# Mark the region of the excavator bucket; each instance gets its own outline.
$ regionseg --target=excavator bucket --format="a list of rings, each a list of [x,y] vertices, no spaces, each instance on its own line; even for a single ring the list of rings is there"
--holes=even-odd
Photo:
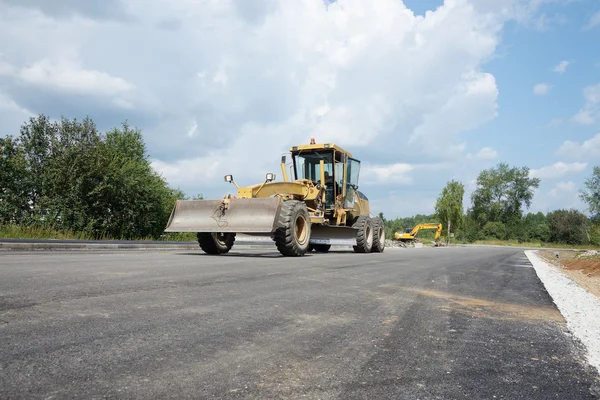
[[[240,198],[217,200],[178,200],[170,216],[165,232],[198,232],[231,233],[269,233],[274,231],[281,207],[281,201],[278,197],[264,198],[240,199]]]
[[[311,228],[311,233],[310,244],[327,244],[334,245],[353,246],[357,245],[356,235],[357,237],[357,229],[345,226],[334,226],[312,225]]]

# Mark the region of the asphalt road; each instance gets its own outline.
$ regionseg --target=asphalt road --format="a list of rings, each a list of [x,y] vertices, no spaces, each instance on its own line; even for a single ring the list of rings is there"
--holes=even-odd
[[[388,249],[382,254],[355,254],[347,251],[308,255],[298,259],[280,257],[276,251],[240,251],[224,256],[206,256],[199,251],[49,252],[0,254],[0,399],[63,398],[183,398],[436,399],[599,399],[600,378],[585,364],[581,347],[567,333],[565,323],[522,251],[510,248],[425,248],[421,249]]]

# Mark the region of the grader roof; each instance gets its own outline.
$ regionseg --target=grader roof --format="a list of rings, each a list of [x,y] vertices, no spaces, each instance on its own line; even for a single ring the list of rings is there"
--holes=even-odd
[[[335,150],[336,152],[340,152],[345,154],[350,157],[352,157],[351,153],[337,145],[332,143],[321,143],[317,144],[312,142],[311,144],[294,146],[289,150],[292,152],[300,152],[308,150]]]

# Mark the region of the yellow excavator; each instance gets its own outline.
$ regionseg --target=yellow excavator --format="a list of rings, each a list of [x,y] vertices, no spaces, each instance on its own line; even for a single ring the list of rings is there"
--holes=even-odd
[[[442,224],[423,223],[417,225],[411,229],[406,229],[404,233],[396,232],[394,236],[395,240],[399,241],[404,247],[408,247],[409,244],[415,244],[418,240],[416,237],[420,229],[435,229],[436,231],[434,240],[435,242],[435,246],[438,247],[441,245],[439,239],[441,235],[443,229]]]

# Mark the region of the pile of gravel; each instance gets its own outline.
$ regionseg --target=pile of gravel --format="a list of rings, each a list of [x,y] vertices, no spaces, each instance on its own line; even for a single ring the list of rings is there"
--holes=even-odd
[[[583,253],[578,255],[577,258],[588,257],[595,256],[599,254],[600,254],[597,250],[588,250]]]

